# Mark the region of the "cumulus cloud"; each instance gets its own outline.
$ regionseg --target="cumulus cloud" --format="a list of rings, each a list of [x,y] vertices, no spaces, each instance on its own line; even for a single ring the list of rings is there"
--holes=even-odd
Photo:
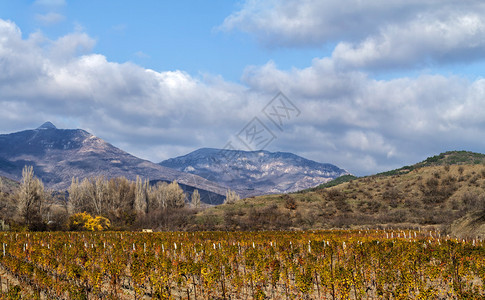
[[[261,43],[268,45],[287,46],[317,45],[343,39],[358,39],[379,31],[381,24],[405,20],[411,17],[420,6],[422,10],[422,1],[411,0],[385,1],[373,0],[364,2],[357,0],[344,1],[332,0],[323,1],[315,0],[274,0],[266,1],[248,0],[243,3],[242,9],[228,16],[219,29],[228,30],[238,29],[255,35]],[[396,7],[406,7],[399,12]]]
[[[484,58],[485,48],[485,21],[482,14],[476,13],[448,16],[442,20],[425,15],[418,18],[406,24],[402,24],[384,27],[379,34],[368,37],[364,41],[357,43],[342,42],[337,45],[332,55],[333,59],[343,67],[350,68],[356,68],[385,69],[390,67],[397,68],[412,68],[435,63],[466,62]]]
[[[314,59],[308,68],[281,70],[274,61],[261,66],[248,67],[242,78],[242,83],[232,83],[219,76],[207,75],[193,76],[181,70],[157,71],[143,68],[133,63],[114,63],[101,54],[91,53],[96,41],[80,30],[55,40],[50,40],[38,32],[23,39],[21,31],[13,22],[0,20],[0,126],[4,133],[35,127],[49,119],[61,127],[80,127],[134,154],[157,162],[202,147],[222,147],[252,119],[257,116],[276,135],[276,140],[268,146],[268,150],[293,152],[321,162],[331,162],[360,175],[369,174],[412,163],[446,150],[461,149],[480,151],[485,145],[485,114],[481,108],[485,106],[485,80],[479,79],[473,81],[456,76],[422,75],[415,78],[404,78],[377,80],[369,76],[365,71],[342,68],[334,58]],[[284,124],[281,131],[272,124],[261,111],[279,89],[302,111],[299,116]]]
[[[96,41],[85,33],[80,32],[76,32],[64,36],[49,44],[51,58],[54,60],[58,60],[69,59],[75,56],[77,56],[91,52],[92,48],[96,45]]]
[[[220,27],[226,31],[238,29],[256,36],[261,43],[267,46],[303,47],[308,46],[336,45],[332,57],[342,68],[386,69],[391,68],[411,68],[436,63],[448,63],[479,60],[485,58],[485,21],[483,17],[485,13],[485,3],[478,1],[468,1],[464,2],[428,0],[424,1],[386,1],[374,0],[366,1],[352,0],[348,1],[288,0],[261,1],[247,0],[239,11],[227,17]]]
[[[329,156],[342,166],[365,173],[378,169],[383,171],[387,167],[413,163],[429,155],[448,150],[467,148],[478,152],[484,146],[482,141],[485,134],[480,132],[484,124],[485,116],[481,107],[485,106],[485,80],[470,81],[456,76],[424,75],[414,78],[402,78],[387,80],[376,80],[367,76],[362,72],[348,72],[338,69],[330,59],[316,60],[309,68],[286,71],[278,69],[273,62],[260,67],[251,67],[245,77],[245,82],[249,87],[260,90],[272,90],[280,87],[300,107],[305,120],[300,120],[307,128],[303,131],[295,132],[288,130],[280,139],[289,139],[280,143],[291,148],[291,139],[297,136],[298,144],[315,158]],[[368,165],[355,166],[356,162],[370,162],[369,157],[375,162]]]

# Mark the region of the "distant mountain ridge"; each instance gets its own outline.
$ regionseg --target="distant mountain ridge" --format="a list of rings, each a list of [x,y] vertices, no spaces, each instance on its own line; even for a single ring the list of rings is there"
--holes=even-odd
[[[291,153],[281,152],[255,151],[225,150],[210,148],[202,148],[186,155],[166,160],[160,163],[160,165],[200,176],[209,180],[217,182],[239,192],[244,196],[292,192],[312,187],[350,173],[331,164],[312,161]]]
[[[35,174],[44,182],[46,187],[58,190],[64,190],[69,187],[72,177],[84,178],[98,176],[103,176],[110,178],[123,176],[131,180],[135,180],[137,175],[143,178],[157,181],[171,181],[176,180],[180,183],[200,190],[202,195],[214,193],[214,199],[218,199],[215,204],[220,204],[227,189],[203,178],[168,168],[159,165],[136,157],[119,149],[99,138],[81,129],[57,129],[54,124],[47,122],[34,130],[29,130],[8,134],[0,134],[0,174],[14,180],[20,180],[22,170],[25,165],[33,165]],[[200,199],[205,202],[210,199]]]
[[[246,197],[267,194],[291,192],[319,185],[335,178],[350,173],[333,165],[315,162],[290,153],[281,152],[224,150],[209,148],[203,148],[183,156],[167,160],[159,164],[138,158],[81,129],[59,129],[49,121],[36,128],[8,134],[0,134],[0,175],[17,181],[21,180],[22,168],[27,165],[33,166],[36,176],[40,178],[46,187],[56,190],[67,190],[74,176],[80,179],[97,176],[103,176],[107,178],[124,177],[130,180],[135,180],[137,176],[148,179],[153,184],[159,181],[169,182],[176,180],[189,195],[197,188],[203,202],[211,204],[222,204],[228,189],[234,190],[242,197]]]

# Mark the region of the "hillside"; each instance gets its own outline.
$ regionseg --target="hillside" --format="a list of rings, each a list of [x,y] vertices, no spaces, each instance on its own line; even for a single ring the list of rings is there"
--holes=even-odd
[[[449,151],[428,158],[420,162],[410,166],[404,166],[400,168],[379,173],[372,176],[389,176],[406,174],[416,169],[429,166],[466,165],[485,164],[485,154],[478,153],[467,151]],[[346,182],[357,179],[357,177],[350,175],[345,175],[310,189],[307,191],[313,191],[324,188],[332,187],[340,184]],[[302,192],[306,192],[307,190],[302,190]]]
[[[405,166],[401,168],[377,174],[379,176],[385,176],[403,174],[407,173],[415,169],[424,167],[433,166],[460,165],[468,165],[485,164],[485,154],[478,153],[467,151],[449,151],[430,157],[423,161],[410,166]]]
[[[430,226],[449,231],[451,223],[470,214],[483,212],[485,208],[485,165],[478,161],[483,155],[474,153],[454,151],[438,155],[410,167],[402,168],[400,172],[385,173],[351,180],[331,187],[322,187],[298,193],[266,196],[244,199],[237,203],[217,207],[200,214],[199,218],[210,221],[215,226],[225,226],[230,228],[273,229],[290,228],[313,229],[343,228],[373,226],[413,227]]]
[[[257,151],[225,150],[209,148],[202,148],[186,155],[174,158],[161,162],[160,165],[199,176],[218,183],[237,191],[243,197],[266,194],[294,192],[300,190],[316,186],[334,179],[350,173],[331,164],[316,162],[291,153],[281,152]]]

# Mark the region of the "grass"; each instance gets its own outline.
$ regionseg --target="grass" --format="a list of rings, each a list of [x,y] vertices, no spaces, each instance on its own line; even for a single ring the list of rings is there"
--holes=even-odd
[[[457,165],[466,165],[481,164],[485,164],[485,154],[478,153],[467,151],[448,151],[435,156],[429,157],[423,161],[413,165],[409,166],[405,166],[398,169],[388,171],[376,174],[376,175],[381,176],[387,176],[400,175],[408,173],[416,169],[424,167],[436,166]]]
[[[383,227],[431,227],[447,231],[453,222],[485,205],[485,177],[485,166],[481,164],[470,164],[448,165],[441,162],[451,160],[470,161],[470,154],[458,152],[455,154],[448,154],[424,161],[430,166],[414,167],[410,170],[397,174],[384,176],[380,174],[361,178],[348,177],[329,185],[286,195],[270,195],[244,199],[234,204],[221,206],[201,212],[199,216],[215,214],[218,218],[217,229],[225,229],[224,216],[231,213],[231,229],[237,229],[312,229],[357,228],[364,226]],[[285,197],[290,197],[296,202],[296,209],[285,209]],[[255,227],[248,226],[248,222],[256,223]],[[281,225],[282,216],[287,219]],[[262,222],[265,226],[257,226],[258,222]],[[272,223],[266,220],[280,220]]]
[[[343,183],[351,181],[356,179],[359,178],[353,175],[344,175],[339,177],[338,177],[326,183],[318,185],[317,187],[312,188],[297,192],[299,193],[303,193],[311,191],[315,191],[321,189],[327,188],[339,185]]]

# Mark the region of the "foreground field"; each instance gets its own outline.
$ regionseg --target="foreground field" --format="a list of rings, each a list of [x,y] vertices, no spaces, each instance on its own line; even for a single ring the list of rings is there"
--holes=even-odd
[[[0,287],[5,298],[77,299],[326,299],[484,299],[485,249],[482,240],[459,241],[442,237],[433,232],[363,230],[358,231],[262,232],[140,233],[119,232],[99,233],[5,233],[0,235],[3,253],[0,253]]]

